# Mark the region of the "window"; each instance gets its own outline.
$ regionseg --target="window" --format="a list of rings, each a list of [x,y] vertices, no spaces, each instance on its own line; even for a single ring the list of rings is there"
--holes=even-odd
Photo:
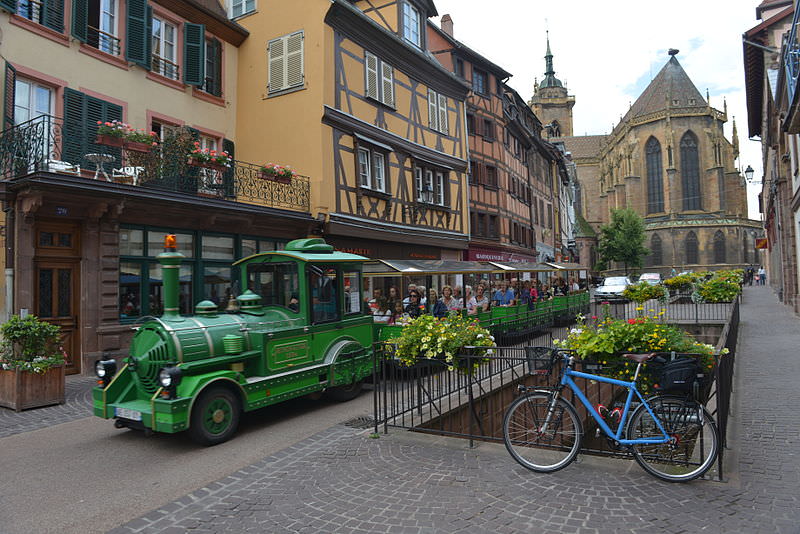
[[[725,237],[722,231],[718,230],[714,235],[713,240],[714,262],[718,264],[722,264],[726,263],[726,242]]]
[[[393,77],[393,68],[390,64],[386,63],[373,54],[365,51],[365,93],[367,97],[377,100],[391,107],[395,106],[394,84]]]
[[[230,4],[230,18],[237,18],[255,11],[256,7],[256,0],[232,0]]]
[[[22,17],[47,27],[59,33],[64,33],[64,6],[63,1],[43,0],[6,0],[0,3],[1,6],[12,11],[16,8],[16,14]]]
[[[176,27],[172,24],[156,17],[152,18],[152,61],[151,65],[152,71],[171,79],[177,80],[179,71],[177,60],[177,49],[176,45],[177,33]]]
[[[492,187],[498,187],[497,172],[496,167],[487,165],[485,168],[485,185]]]
[[[653,234],[651,238],[650,247],[651,254],[650,257],[650,265],[654,266],[663,265],[662,244],[662,240],[657,234]]]
[[[698,144],[696,136],[689,130],[682,138],[680,142],[680,152],[683,195],[683,210],[701,210],[701,195],[698,150]]]
[[[14,90],[14,120],[15,124],[20,124],[39,117],[53,114],[54,100],[54,91],[50,88],[33,81],[29,81],[24,79],[16,78]]]
[[[480,236],[486,236],[486,215],[482,213],[478,213],[476,218],[477,224],[475,231],[475,235]]]
[[[308,265],[309,274],[308,277],[311,294],[312,323],[316,324],[325,323],[339,320],[340,316],[338,302],[337,271],[334,266],[323,267],[315,265]]]
[[[363,147],[359,147],[357,152],[358,154],[358,164],[359,186],[381,192],[385,192],[386,176],[386,155],[382,152]]]
[[[685,240],[684,246],[686,253],[686,264],[698,264],[698,242],[696,234],[692,231],[690,231]]]
[[[472,77],[472,83],[473,91],[478,94],[483,95],[488,95],[488,87],[487,74],[484,72],[477,69],[473,68]]]
[[[415,180],[416,196],[417,202],[446,206],[448,202],[448,187],[447,189],[449,174],[447,171],[433,167],[423,167],[419,166],[415,168]]]
[[[487,233],[488,237],[496,238],[499,236],[498,217],[495,215],[488,215],[488,224]]]
[[[484,119],[483,123],[483,127],[482,134],[485,140],[489,141],[493,141],[495,138],[495,126],[493,121],[486,119]]]
[[[648,196],[647,213],[659,213],[664,211],[663,189],[662,166],[662,160],[660,144],[653,136],[647,141],[645,149],[646,155],[647,179],[647,192]]]
[[[218,97],[222,95],[221,78],[221,44],[219,40],[215,39],[205,39],[205,56],[203,66],[203,82],[200,89],[207,93]]]
[[[346,315],[351,314],[357,314],[361,313],[361,273],[357,271],[347,272],[347,271],[343,273],[345,295],[344,302],[344,312]]]
[[[408,41],[416,46],[421,48],[422,44],[421,39],[421,18],[419,10],[406,1],[402,5],[402,27],[403,37]]]
[[[477,184],[481,183],[481,176],[480,163],[479,163],[471,159],[470,164],[470,171],[471,169],[470,178],[470,182],[473,184]]]
[[[535,224],[538,225],[540,224],[539,219],[539,213],[538,204],[535,198],[533,200],[534,217],[533,218]]]
[[[476,134],[475,125],[475,116],[472,114],[468,113],[466,116],[466,122],[468,135],[474,135]]]
[[[270,41],[268,47],[268,93],[272,94],[304,86],[304,31],[299,31]]]
[[[118,5],[117,0],[88,0],[88,16],[86,30],[86,43],[91,46],[109,54],[116,55],[120,55],[120,41],[117,36],[118,32]]]
[[[460,58],[455,58],[454,63],[454,71],[456,75],[462,78],[464,78],[464,61]]]
[[[449,135],[448,120],[447,97],[430,89],[428,91],[429,121],[429,127],[446,135]]]

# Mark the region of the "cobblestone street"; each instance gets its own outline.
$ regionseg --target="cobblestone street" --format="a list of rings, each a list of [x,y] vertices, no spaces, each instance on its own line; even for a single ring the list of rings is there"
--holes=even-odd
[[[306,532],[398,532],[421,533],[456,532],[570,532],[583,533],[624,532],[799,533],[800,527],[797,486],[800,475],[800,412],[788,408],[800,400],[796,382],[800,372],[800,359],[797,355],[799,321],[781,307],[768,287],[747,287],[744,296],[727,478],[725,482],[698,481],[687,484],[667,484],[651,478],[630,461],[583,457],[582,461],[552,475],[534,474],[515,464],[500,445],[483,445],[470,451],[465,442],[394,430],[379,439],[369,439],[368,432],[337,425],[111,531],[117,533]]]

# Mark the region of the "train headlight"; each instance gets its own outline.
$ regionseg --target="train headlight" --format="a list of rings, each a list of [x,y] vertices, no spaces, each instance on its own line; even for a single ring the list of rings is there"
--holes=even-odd
[[[162,387],[169,389],[173,389],[178,386],[181,380],[182,376],[181,370],[176,367],[168,367],[162,369],[159,373],[159,381]]]
[[[115,360],[112,359],[108,360],[98,360],[95,365],[95,372],[98,379],[98,384],[106,387],[117,371],[117,365]]]

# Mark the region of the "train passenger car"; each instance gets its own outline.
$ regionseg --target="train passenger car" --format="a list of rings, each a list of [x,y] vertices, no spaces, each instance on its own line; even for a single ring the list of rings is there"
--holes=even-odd
[[[94,415],[115,419],[115,426],[169,433],[188,431],[197,442],[210,446],[228,440],[236,431],[241,413],[304,395],[322,392],[337,400],[350,400],[359,393],[363,379],[372,373],[373,318],[364,314],[361,293],[363,257],[337,251],[320,239],[302,239],[289,242],[283,250],[258,254],[236,261],[247,288],[223,314],[210,300],[197,303],[194,316],[181,316],[178,312],[178,274],[182,256],[177,250],[174,236],[167,236],[165,250],[158,258],[163,270],[164,315],[146,318],[138,327],[127,358],[118,373],[115,360],[97,361],[96,370],[100,383],[93,391]]]

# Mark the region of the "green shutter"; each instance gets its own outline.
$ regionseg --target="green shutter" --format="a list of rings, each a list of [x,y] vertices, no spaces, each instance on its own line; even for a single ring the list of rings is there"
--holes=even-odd
[[[127,7],[126,59],[145,68],[150,68],[150,58],[148,52],[151,45],[152,35],[152,30],[148,31],[148,23],[152,25],[152,19],[148,17],[149,11],[149,7],[146,0],[128,0]]]
[[[43,25],[59,33],[64,33],[64,0],[44,0],[42,5],[43,11],[43,17],[42,21]]]
[[[146,57],[143,65],[147,70],[151,70],[152,66],[152,48],[153,40],[152,36],[153,32],[153,11],[152,6],[148,5],[146,15],[146,30],[145,34],[146,48]]]
[[[72,0],[72,35],[80,41],[86,43],[88,39],[88,22],[89,0]]]
[[[205,28],[203,24],[185,23],[184,28],[184,84],[199,86],[203,84],[205,41]]]
[[[116,161],[106,164],[106,171],[109,172],[112,166],[121,167],[121,148],[95,144],[98,121],[104,122],[117,120],[122,121],[122,107],[118,105],[96,98],[85,95],[86,105],[86,113],[83,132],[85,143],[85,154],[90,153],[100,153],[113,155]],[[82,164],[83,167],[94,168],[94,164],[84,160]]]
[[[85,99],[86,95],[78,91],[68,88],[64,88],[64,120],[62,146],[62,154],[61,159],[74,164],[81,164],[86,151],[84,128],[86,122]]]
[[[8,11],[12,13],[16,13],[17,7],[17,1],[15,0],[0,0],[0,8],[1,8]]]
[[[10,63],[6,62],[4,86],[4,120],[2,129],[12,128],[15,124],[14,119],[15,95],[16,70]]]
[[[234,164],[223,173],[223,190],[225,198],[232,198],[236,196],[235,187],[235,171],[236,167],[235,158],[235,146],[233,141],[228,139],[223,139],[222,144],[222,149],[227,152],[234,161]]]
[[[206,72],[206,78],[211,78],[210,87],[208,87],[208,92],[213,95],[218,97],[222,95],[221,88],[221,55],[222,47],[220,41],[216,39],[211,39],[209,42],[209,51],[211,54],[211,66],[212,72]]]

